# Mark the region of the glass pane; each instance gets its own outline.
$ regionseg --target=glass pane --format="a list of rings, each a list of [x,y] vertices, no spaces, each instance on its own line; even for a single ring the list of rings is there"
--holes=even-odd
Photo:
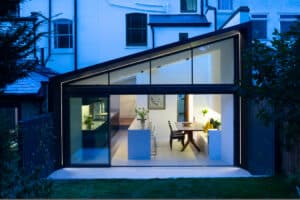
[[[131,67],[127,67],[119,70],[114,71],[110,73],[110,84],[117,85],[125,85],[130,84],[128,85],[145,84],[150,84],[150,75],[149,70],[150,72],[150,66],[149,62],[145,62],[145,63],[138,64]]]
[[[285,33],[289,31],[289,29],[293,26],[291,25],[295,24],[295,21],[281,21],[280,24],[280,29],[281,33]]]
[[[218,84],[222,83],[233,84],[234,80],[234,43],[233,39],[228,39],[223,41],[203,46],[193,49],[193,64],[194,68],[193,69],[194,83],[199,84]]]
[[[60,34],[70,34],[69,24],[57,24],[56,28],[57,26],[57,33]]]
[[[163,57],[152,61],[151,76],[152,80],[151,83],[154,84],[191,84],[191,52],[189,51],[183,51],[185,52],[178,53],[168,56]]]
[[[70,99],[70,156],[71,164],[109,164],[110,160],[109,155],[109,146],[108,109],[108,98],[88,98],[75,97]]]
[[[69,36],[61,36],[57,37],[58,39],[58,48],[69,48],[70,47],[69,43],[70,42],[69,37]]]
[[[266,34],[267,28],[267,24],[266,20],[253,20],[253,27],[252,32],[254,40],[255,39],[266,39],[267,37],[267,32]]]
[[[71,85],[108,85],[108,74],[106,73],[107,74],[103,74],[89,78],[74,82],[75,83],[71,83]]]
[[[181,11],[184,12],[196,12],[197,10],[197,1],[195,0],[181,0]]]

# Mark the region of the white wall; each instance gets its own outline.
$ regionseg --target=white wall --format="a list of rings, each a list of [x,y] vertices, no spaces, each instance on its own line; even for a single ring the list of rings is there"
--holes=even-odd
[[[221,104],[222,112],[221,110],[222,115],[221,116],[222,127],[221,132],[221,156],[222,160],[231,165],[235,164],[234,163],[234,125],[234,119],[233,96],[231,95],[221,95]]]
[[[188,36],[189,38],[201,35],[206,33],[211,32],[214,30],[214,25],[212,24],[211,23],[210,27],[155,27],[154,30],[155,47],[161,46],[170,43],[179,41],[179,33],[188,33]]]
[[[158,140],[168,140],[170,132],[168,125],[168,120],[173,121],[173,122],[177,121],[177,95],[166,95],[165,98],[166,102],[166,106],[164,110],[150,110],[149,114],[149,118],[152,122],[152,123],[155,127],[155,133],[157,137]],[[137,95],[137,107],[143,107],[148,108],[148,96],[146,95]]]
[[[136,104],[137,99],[136,95],[120,95],[120,118],[134,118],[135,116],[135,109],[137,106],[137,102]]]

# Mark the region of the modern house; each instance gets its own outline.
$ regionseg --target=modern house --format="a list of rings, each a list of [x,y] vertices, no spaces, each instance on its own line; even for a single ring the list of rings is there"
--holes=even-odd
[[[51,37],[43,38],[37,45],[37,55],[45,66],[61,74],[50,79],[49,88],[49,110],[54,113],[58,153],[56,156],[59,162],[57,167],[70,167],[157,166],[238,166],[246,169],[255,174],[274,174],[277,165],[275,133],[273,127],[265,128],[255,117],[255,105],[240,98],[236,92],[237,81],[247,76],[242,67],[242,52],[250,40],[255,38],[268,42],[275,27],[284,32],[299,15],[300,4],[295,0],[280,1],[212,0],[152,0],[148,1],[138,0],[88,0],[32,0],[23,2],[17,9],[19,16],[31,16],[48,18],[48,22],[38,31],[47,31]],[[184,128],[185,148],[175,139],[170,147],[170,127],[168,121],[173,129],[179,131]],[[135,108],[143,108],[148,110],[146,122],[141,124],[135,113]],[[207,131],[203,128],[212,118],[221,122],[221,128]],[[179,126],[182,121],[188,121],[192,124],[198,124],[193,128]]]
[[[238,166],[248,169],[253,173],[273,173],[275,168],[275,154],[274,133],[256,122],[255,116],[251,116],[247,111],[249,105],[238,96],[236,89],[236,83],[241,77],[243,73],[241,66],[241,53],[242,49],[251,35],[251,24],[247,23],[170,44],[98,64],[90,67],[67,73],[54,77],[50,82],[50,89],[53,93],[49,101],[57,123],[57,136],[60,142],[60,167],[95,166],[93,167],[110,166]],[[176,129],[181,129],[178,125],[182,120],[180,116],[183,95],[186,99],[184,112],[188,114],[184,120],[200,124],[201,129],[192,129],[192,136],[195,144],[190,143],[184,150],[179,142],[173,141],[173,149],[169,147],[170,135],[169,120]],[[144,108],[149,110],[146,122],[142,124],[137,117],[132,121],[128,127],[116,129],[115,125],[119,123],[120,117],[124,112],[135,117],[135,108]],[[221,121],[222,125],[214,141],[212,130],[205,132],[203,127],[212,118]],[[201,111],[207,109],[205,117]],[[255,126],[255,129],[247,128]]]

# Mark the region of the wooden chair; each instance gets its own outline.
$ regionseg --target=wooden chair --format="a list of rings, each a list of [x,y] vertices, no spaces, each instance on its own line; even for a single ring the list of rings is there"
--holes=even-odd
[[[184,146],[184,132],[182,131],[178,131],[173,129],[170,121],[168,121],[168,123],[170,130],[170,142],[169,140],[170,146],[171,151],[172,149],[172,143],[174,139],[178,139],[176,140],[181,141],[182,146]]]

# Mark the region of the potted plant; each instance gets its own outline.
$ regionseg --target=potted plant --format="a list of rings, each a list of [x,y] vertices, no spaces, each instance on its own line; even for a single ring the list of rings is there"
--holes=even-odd
[[[147,116],[149,112],[149,110],[144,108],[145,107],[140,108],[140,107],[136,108],[135,109],[135,113],[137,114],[137,118],[139,121],[140,119],[142,123],[143,122],[145,121]]]
[[[89,116],[85,116],[84,124],[88,127],[86,128],[90,130],[91,128],[92,130],[92,126],[94,123],[93,124],[93,119],[92,115],[87,115]]]
[[[214,128],[215,128],[219,130],[221,125],[221,122],[218,120],[216,120],[212,118],[213,129]]]
[[[208,109],[206,108],[205,107],[202,111],[203,116],[206,117],[204,116],[208,113]]]

